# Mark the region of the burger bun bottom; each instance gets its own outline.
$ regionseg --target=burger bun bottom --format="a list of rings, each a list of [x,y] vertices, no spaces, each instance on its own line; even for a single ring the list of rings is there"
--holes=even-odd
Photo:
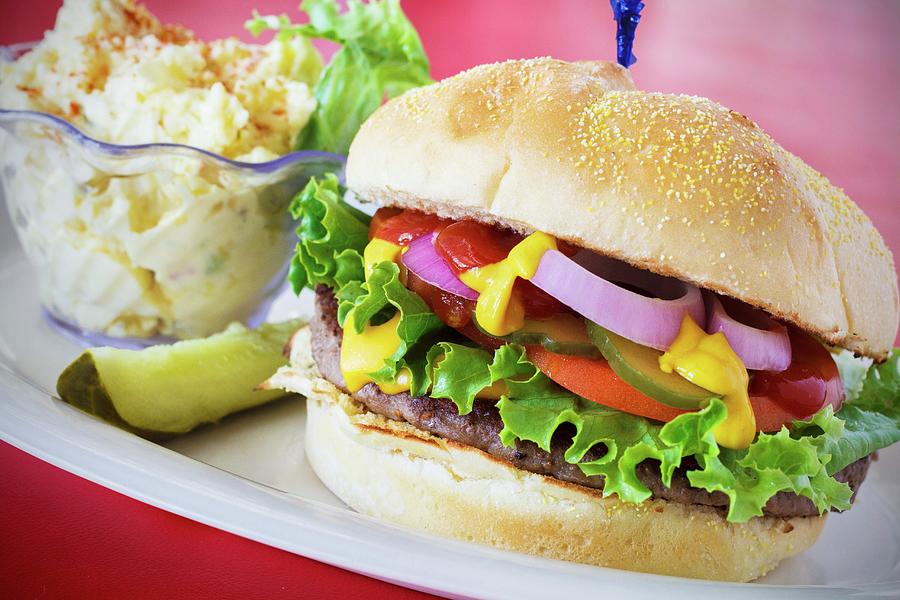
[[[802,552],[816,541],[824,525],[825,516],[792,518],[756,517],[745,523],[728,523],[723,512],[710,507],[653,499],[637,504],[621,502],[614,496],[604,498],[598,491],[518,469],[475,448],[439,438],[413,426],[374,414],[320,376],[310,356],[306,329],[301,329],[291,342],[291,365],[281,369],[262,387],[278,387],[307,396],[306,455],[318,478],[338,497],[356,511],[372,517],[438,535],[549,558],[657,574],[726,581],[749,581],[761,577],[784,559]]]

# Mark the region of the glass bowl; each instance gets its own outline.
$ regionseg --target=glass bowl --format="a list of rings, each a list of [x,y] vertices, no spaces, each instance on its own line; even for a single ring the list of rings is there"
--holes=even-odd
[[[105,143],[89,137],[67,121],[41,112],[0,110],[0,185],[18,237],[37,273],[41,299],[48,318],[63,331],[89,344],[101,343],[127,347],[208,335],[236,320],[254,327],[264,316],[269,304],[282,287],[295,240],[288,203],[311,177],[342,170],[344,157],[322,152],[294,152],[265,163],[242,163],[186,145],[160,143],[125,146]]]

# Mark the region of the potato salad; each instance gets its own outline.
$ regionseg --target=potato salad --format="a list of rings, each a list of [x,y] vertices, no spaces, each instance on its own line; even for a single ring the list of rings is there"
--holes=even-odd
[[[48,128],[22,128],[14,133],[0,128],[0,157],[6,201],[26,253],[37,266],[43,304],[53,316],[78,328],[114,336],[149,337],[158,336],[193,337],[216,332],[233,320],[246,320],[282,273],[292,245],[287,204],[294,190],[273,191],[263,178],[246,182],[243,169],[216,168],[214,161],[172,153],[117,160]],[[259,163],[287,153],[317,107],[313,88],[322,68],[321,58],[305,36],[281,37],[263,45],[246,44],[234,38],[204,42],[180,26],[163,25],[142,6],[127,0],[65,0],[54,26],[32,50],[0,67],[0,109],[39,111],[65,119],[85,134],[103,142],[119,144],[175,143],[188,145],[238,161]]]

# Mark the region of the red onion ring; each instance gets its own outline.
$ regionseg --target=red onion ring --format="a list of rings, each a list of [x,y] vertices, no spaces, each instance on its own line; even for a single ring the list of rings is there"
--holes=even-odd
[[[659,276],[592,253],[580,253],[574,260],[553,249],[544,254],[531,282],[567,306],[603,327],[639,344],[666,351],[679,333],[684,315],[689,314],[700,327],[705,326],[705,310],[701,293],[696,287],[678,280]],[[657,297],[647,297],[620,286],[607,279],[654,293]]]
[[[434,249],[434,241],[438,234],[434,232],[417,238],[410,243],[407,251],[403,253],[401,259],[406,268],[424,281],[446,292],[460,296],[470,300],[477,300],[479,293],[466,285],[459,279],[446,262]]]
[[[787,328],[771,318],[762,311],[729,299],[721,299],[714,293],[704,292],[709,313],[707,328],[708,333],[723,332],[730,345],[748,369],[778,372],[784,371],[790,366],[792,354]],[[727,312],[722,300],[728,304]]]

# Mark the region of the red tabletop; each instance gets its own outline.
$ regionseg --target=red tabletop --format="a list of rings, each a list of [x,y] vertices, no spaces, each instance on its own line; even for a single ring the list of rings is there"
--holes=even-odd
[[[708,96],[753,118],[776,139],[846,190],[876,223],[895,255],[900,256],[900,144],[900,115],[897,110],[900,84],[900,4],[838,0],[710,0],[704,3],[648,0],[635,47],[639,62],[631,69],[640,88]],[[0,444],[0,588],[4,597],[29,598],[49,597],[132,598],[412,597],[420,594],[265,546],[153,508],[62,471],[5,444]],[[543,0],[404,0],[404,6],[419,31],[432,62],[434,77],[441,78],[479,63],[517,57],[552,55],[565,59],[614,58],[613,25],[606,0],[551,2]],[[148,0],[147,5],[165,21],[182,23],[207,38],[232,35],[248,38],[240,27],[255,6],[266,12],[293,12],[298,0],[194,0],[188,1]],[[0,5],[0,44],[37,39],[53,22],[58,0],[4,1]]]

